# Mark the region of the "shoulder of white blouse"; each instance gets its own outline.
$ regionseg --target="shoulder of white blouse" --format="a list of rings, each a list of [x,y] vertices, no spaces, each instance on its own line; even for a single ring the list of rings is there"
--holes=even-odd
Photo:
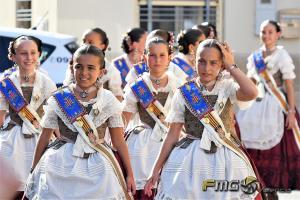
[[[218,80],[213,91],[215,91],[216,94],[220,92],[225,92],[225,93],[230,91],[234,84],[235,83],[233,79],[231,78],[223,78],[220,80]]]
[[[53,92],[57,90],[56,84],[46,75],[42,73],[40,73],[40,83],[35,83],[40,87],[41,91],[43,91],[44,94],[48,94],[45,96],[50,96]]]
[[[177,77],[171,72],[167,72],[168,78],[169,78],[168,83],[170,88],[174,90],[178,88],[183,84],[181,80],[182,79],[180,79]]]
[[[98,96],[97,99],[102,98],[103,103],[105,104],[114,105],[112,104],[117,104],[121,103],[119,101],[111,91],[103,88],[102,89],[101,93],[102,92],[101,96]]]
[[[120,101],[114,96],[112,92],[108,90],[104,90],[102,96],[103,100],[102,98],[101,103],[103,103],[102,107],[104,112],[108,112],[106,111],[109,110],[112,112],[116,112],[116,113],[122,110],[122,105]]]
[[[56,102],[55,98],[53,95],[48,98],[46,106],[50,105],[51,106],[58,106]]]
[[[278,49],[280,57],[280,61],[281,59],[284,60],[291,60],[291,57],[287,50],[283,48],[279,49]]]

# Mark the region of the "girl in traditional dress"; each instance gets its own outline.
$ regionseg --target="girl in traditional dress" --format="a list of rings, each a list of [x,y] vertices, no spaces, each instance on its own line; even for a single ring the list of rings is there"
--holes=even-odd
[[[134,65],[130,70],[127,75],[126,78],[127,85],[130,85],[134,81],[141,75],[145,72],[149,72],[148,67],[145,61],[143,59],[143,61],[139,63]],[[173,33],[162,29],[157,29],[150,32],[147,37],[147,41],[154,37],[159,37],[166,41],[169,45],[170,50],[171,48],[171,53],[173,53],[174,38]]]
[[[138,63],[142,61],[142,57],[144,53],[145,44],[147,35],[147,33],[144,29],[140,28],[133,28],[126,33],[122,41],[122,48],[124,52],[124,54],[116,58],[112,61],[112,65],[118,70],[122,81],[122,87],[124,88],[126,84],[126,78],[128,73],[133,66],[133,65]]]
[[[121,107],[120,103],[111,92],[96,84],[98,78],[103,75],[104,55],[101,50],[91,45],[83,45],[74,53],[73,60],[75,83],[61,89],[56,92],[49,98],[42,124],[43,130],[38,142],[32,166],[33,172],[27,183],[26,196],[30,199],[131,199],[129,192],[135,192],[135,186],[126,144],[123,138],[123,123],[121,115]],[[110,147],[104,141],[104,134],[108,126],[111,137],[113,146],[119,153],[124,165],[126,173],[125,181]],[[49,144],[50,134],[56,128],[60,128],[60,134],[54,142]]]
[[[250,55],[247,62],[248,76],[260,87],[260,95],[249,109],[237,112],[237,120],[241,134],[241,139],[254,161],[257,167],[259,172],[268,188],[300,189],[300,133],[297,131],[300,124],[299,116],[295,106],[295,95],[293,81],[296,76],[294,72],[295,67],[291,58],[288,53],[282,46],[278,46],[277,42],[281,34],[281,29],[278,23],[274,21],[267,20],[262,23],[260,29],[260,35],[263,45],[260,49]],[[265,194],[271,198],[277,198],[276,192],[270,192]],[[266,73],[269,76],[271,81],[274,85],[272,87],[264,77]],[[279,98],[282,98],[285,106],[279,103]]]
[[[216,182],[209,182],[212,180],[225,180],[229,181],[236,180],[255,180],[256,176],[252,167],[251,163],[245,153],[240,147],[239,142],[234,133],[234,127],[232,115],[233,104],[254,99],[257,94],[257,90],[255,86],[238,68],[234,63],[234,58],[230,48],[227,43],[223,45],[212,39],[202,41],[197,50],[196,58],[198,78],[185,84],[177,90],[173,98],[170,112],[166,120],[171,123],[170,128],[150,177],[145,186],[145,192],[149,195],[153,195],[151,189],[157,182],[160,176],[160,181],[155,199],[236,199],[252,199],[256,194],[255,190],[251,190],[251,194],[248,195],[240,190],[236,191],[215,191],[215,185],[211,186]],[[236,82],[232,79],[224,79],[219,75],[223,69],[229,71]],[[183,126],[184,126],[187,136],[179,140]]]
[[[110,90],[120,101],[122,100],[123,92],[121,85],[122,85],[122,81],[120,75],[119,77],[119,72],[116,68],[111,65],[109,61],[105,58],[105,72],[103,76],[99,79],[99,83],[102,84],[104,88]],[[109,40],[107,36],[106,32],[101,29],[96,27],[96,28],[86,30],[83,35],[82,38],[82,43],[85,44],[90,44],[95,46],[103,51],[104,54],[107,49],[109,44]],[[72,65],[70,65],[68,70],[67,71],[67,77],[65,81],[64,80],[66,86],[67,85],[74,82],[74,76],[72,71]]]
[[[13,40],[10,44],[8,49],[9,53],[9,57],[15,64],[17,66],[16,70],[6,77],[1,80],[0,85],[0,156],[12,165],[14,171],[19,175],[18,177],[21,184],[18,191],[24,191],[25,183],[29,173],[38,136],[40,132],[39,126],[39,121],[43,114],[43,106],[47,100],[56,89],[55,83],[37,69],[37,67],[41,53],[42,42],[37,38],[30,36],[20,36]],[[18,193],[22,198],[22,192]]]
[[[127,122],[129,122],[135,113],[139,113],[140,119],[140,123],[133,126],[134,127],[127,136],[127,141],[131,162],[133,167],[134,175],[136,181],[137,191],[134,199],[153,199],[153,196],[148,197],[144,195],[143,189],[147,179],[150,174],[152,167],[161,147],[162,143],[165,138],[168,129],[164,120],[170,108],[170,103],[175,91],[180,85],[180,83],[176,77],[170,73],[166,73],[170,60],[171,49],[168,43],[160,37],[155,37],[147,41],[145,59],[146,63],[149,68],[149,72],[145,73],[134,82],[127,88],[126,88],[123,113]],[[152,102],[147,105],[147,101]]]
[[[174,59],[170,62],[169,71],[170,71],[183,82],[190,80],[196,76],[195,63],[196,55],[195,53],[200,42],[204,40],[205,38],[204,34],[199,30],[195,29],[189,29],[187,30],[181,31],[177,37],[178,46],[179,52],[179,54],[173,58]]]

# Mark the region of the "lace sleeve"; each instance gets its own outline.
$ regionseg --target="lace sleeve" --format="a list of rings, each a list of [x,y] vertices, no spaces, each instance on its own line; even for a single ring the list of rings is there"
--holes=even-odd
[[[108,126],[111,127],[123,127],[123,123],[121,113],[122,115],[122,108],[121,104],[117,99],[112,93],[111,91],[106,90],[102,90],[97,98],[97,102],[93,105],[93,109],[98,109],[99,113],[101,113],[95,116],[94,115],[92,111],[89,115],[93,118],[93,121],[96,127],[98,127],[108,120]]]
[[[108,86],[110,91],[116,96],[123,96],[122,83],[121,77],[119,72],[114,66],[110,65],[108,69],[108,77],[109,75],[108,82]]]
[[[47,105],[44,106],[44,111],[45,113],[41,121],[41,126],[44,128],[49,128],[54,129],[59,128],[58,123],[58,117],[55,111],[55,107],[54,107],[56,102],[55,101],[53,97],[50,97],[48,101],[47,100]]]
[[[282,54],[279,61],[279,68],[282,74],[282,77],[284,80],[289,79],[294,79],[296,76],[294,72],[295,66],[293,63],[292,59],[286,50],[283,49],[282,52]]]
[[[234,104],[235,104],[242,110],[249,108],[250,106],[253,102],[253,100],[249,101],[241,101],[237,99],[237,91],[238,91],[240,87],[237,82],[236,82],[232,79],[228,79],[224,85],[225,90],[225,95],[229,97],[231,103]]]
[[[130,87],[126,87],[124,98],[123,105],[123,111],[132,113],[136,113],[138,112],[137,103],[138,101],[131,89]]]
[[[224,92],[225,92],[225,96],[229,97],[230,100],[232,104],[236,103],[237,99],[237,98],[236,94],[240,87],[239,86],[237,82],[236,82],[232,79],[227,79],[227,80],[223,82]]]
[[[120,127],[124,127],[124,126],[121,114],[116,114],[112,115],[110,118],[109,116],[108,127],[113,128]]]
[[[171,107],[170,111],[166,119],[167,122],[172,123],[176,122],[180,123],[184,123],[185,122],[184,115],[185,109],[184,100],[181,94],[179,89],[177,89],[174,95],[172,100]]]

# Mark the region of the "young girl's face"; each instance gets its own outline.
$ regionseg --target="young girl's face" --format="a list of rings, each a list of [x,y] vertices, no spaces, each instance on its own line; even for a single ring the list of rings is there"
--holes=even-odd
[[[168,52],[168,49],[167,45],[162,43],[157,43],[159,44],[153,44],[149,47],[148,52],[145,58],[150,71],[157,73],[162,73],[166,71],[170,61],[170,56]]]
[[[85,54],[78,57],[79,58],[74,58],[74,64],[73,62],[74,71],[74,75],[76,80],[76,84],[81,88],[83,89],[87,89],[94,85],[96,82],[98,77],[102,77],[103,71],[100,67],[100,58],[94,55],[89,54]]]
[[[266,46],[272,46],[276,45],[276,43],[280,36],[280,32],[276,32],[276,27],[273,25],[269,23],[267,24],[265,24],[261,29],[260,35],[261,39]]]
[[[83,36],[82,40],[83,44],[89,44],[94,46],[102,50],[105,48],[105,43],[104,45],[101,37],[102,36],[97,33],[92,31],[91,31],[89,32],[88,32]]]
[[[204,34],[202,34],[198,37],[197,41],[193,44],[192,45],[192,49],[195,51],[193,52],[197,51],[197,49],[199,45],[202,41],[206,39]]]
[[[197,72],[200,77],[201,82],[205,84],[217,79],[217,77],[223,65],[221,52],[217,49],[213,47],[206,47],[201,50],[199,56],[197,56]]]
[[[132,49],[137,49],[137,51],[139,55],[143,55],[145,47],[145,46],[147,35],[145,32],[141,37],[138,42],[133,42],[132,45]]]
[[[12,60],[21,68],[25,70],[34,70],[36,67],[38,63],[40,54],[38,50],[37,44],[34,41],[30,40],[19,40],[15,45],[15,53],[16,54],[12,55]]]

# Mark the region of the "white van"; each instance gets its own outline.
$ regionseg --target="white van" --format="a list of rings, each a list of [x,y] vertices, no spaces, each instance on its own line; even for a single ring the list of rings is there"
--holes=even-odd
[[[61,85],[64,79],[69,60],[71,59],[72,55],[78,47],[76,42],[76,38],[73,36],[55,33],[33,30],[29,29],[13,28],[0,27],[0,73],[4,71],[4,70],[13,66],[13,62],[10,61],[7,56],[9,43],[16,37],[23,35],[27,35],[34,36],[40,39],[43,43],[42,48],[42,53],[40,61],[42,68],[47,72],[50,77],[57,85]]]

